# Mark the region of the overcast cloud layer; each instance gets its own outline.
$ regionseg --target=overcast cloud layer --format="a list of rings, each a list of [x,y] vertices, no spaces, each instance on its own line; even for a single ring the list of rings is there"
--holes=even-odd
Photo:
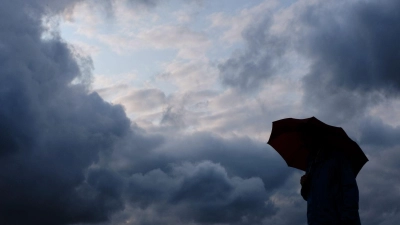
[[[397,0],[372,1],[297,1],[290,5],[283,5],[276,1],[263,1],[259,5],[230,14],[219,12],[202,19],[211,23],[205,31],[196,30],[189,24],[202,7],[207,8],[208,0],[182,4],[187,11],[174,12],[179,25],[165,24],[130,33],[105,34],[88,26],[99,22],[95,14],[126,31],[133,27],[132,23],[121,19],[121,15],[140,22],[131,15],[152,16],[168,3],[155,0],[113,0],[98,2],[92,1],[0,0],[0,152],[0,223],[12,225],[23,224],[99,224],[106,225],[129,224],[135,225],[156,224],[306,224],[306,203],[299,194],[301,172],[287,166],[278,154],[266,144],[272,121],[286,117],[301,118],[315,116],[333,125],[344,127],[351,137],[359,143],[370,160],[357,177],[360,193],[360,213],[362,224],[394,225],[399,223],[400,182],[398,178],[400,152],[399,151],[400,117],[390,112],[400,111],[399,97],[400,23],[400,4]],[[100,53],[105,46],[121,55],[142,48],[173,49],[177,57],[161,66],[161,71],[151,78],[151,82],[141,86],[131,85],[140,75],[124,74],[120,78],[93,75],[93,61],[84,44],[72,44],[64,40],[58,30],[58,15],[67,20],[82,18],[88,28],[76,31],[99,45]],[[159,83],[171,85],[174,91],[163,90]]]

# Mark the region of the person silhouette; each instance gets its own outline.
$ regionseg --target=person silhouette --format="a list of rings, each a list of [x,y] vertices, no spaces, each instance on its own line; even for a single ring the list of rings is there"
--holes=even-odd
[[[319,145],[308,146],[311,150],[307,160],[307,169],[306,174],[302,176],[300,180],[301,186],[301,195],[307,202],[307,219],[308,225],[361,225],[360,219],[358,211],[359,195],[358,188],[354,174],[350,164],[346,157],[341,152]]]

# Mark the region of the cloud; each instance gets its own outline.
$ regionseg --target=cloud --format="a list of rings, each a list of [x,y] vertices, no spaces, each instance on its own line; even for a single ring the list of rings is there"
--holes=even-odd
[[[269,136],[271,128],[271,121],[277,120],[286,117],[301,117],[307,115],[302,107],[302,91],[300,81],[277,79],[272,80],[255,96],[248,95],[236,89],[232,88],[219,92],[215,95],[206,97],[206,104],[201,112],[205,113],[195,116],[195,122],[187,122],[191,125],[194,124],[197,130],[211,132],[226,137],[250,137],[255,140],[266,142]]]
[[[219,163],[226,169],[228,173],[242,178],[259,177],[262,179],[267,189],[273,189],[279,186],[287,177],[291,171],[277,153],[264,143],[256,142],[249,138],[221,138],[216,135],[207,132],[197,132],[190,135],[185,135],[170,132],[170,135],[136,135],[119,144],[108,160],[110,168],[127,173],[144,173],[158,168],[164,170],[171,164],[178,164],[181,162],[188,162],[195,163],[206,160]],[[263,171],[278,171],[275,173],[266,173]]]
[[[372,118],[366,118],[363,122],[360,129],[362,131],[360,141],[361,144],[376,146],[383,147],[392,147],[400,144],[397,137],[400,135],[400,127],[398,126],[394,127],[388,124],[383,123],[380,119]]]
[[[153,7],[157,5],[160,1],[158,0],[129,0],[126,2],[133,4],[142,4],[147,6],[151,6]]]
[[[84,68],[91,67],[90,61],[81,60],[70,47],[57,36],[45,40],[40,37],[43,31],[41,19],[47,11],[60,12],[65,8],[74,6],[75,1],[4,1],[0,10],[1,23],[0,42],[2,46],[0,52],[0,96],[0,126],[1,133],[0,142],[0,174],[2,178],[0,185],[2,204],[0,204],[0,224],[68,224],[76,222],[94,222],[106,220],[111,213],[124,208],[121,200],[100,187],[86,181],[86,171],[90,166],[98,161],[100,154],[110,151],[116,140],[126,135],[130,128],[130,123],[121,106],[114,106],[104,101],[96,93],[88,94],[85,84],[70,84],[75,79],[85,79],[92,74]]]
[[[123,221],[128,224],[158,224],[167,223],[186,224],[190,223],[197,224],[250,224],[259,223],[277,213],[278,209],[275,204],[270,198],[289,178],[293,170],[288,169],[277,153],[268,148],[266,144],[258,143],[248,139],[223,139],[207,133],[197,133],[190,136],[181,136],[149,135],[133,127],[132,132],[119,140],[114,147],[114,151],[103,152],[97,164],[87,169],[86,188],[96,191],[103,198],[111,199],[107,205],[118,205],[120,210],[108,216],[109,222],[92,221],[92,224],[113,224]],[[83,194],[93,195],[89,190]],[[270,173],[264,171],[275,171]]]
[[[183,221],[189,222],[193,220],[200,223],[234,223],[242,220],[242,217],[254,217],[247,219],[256,222],[262,218],[269,215],[274,214],[274,209],[272,204],[268,204],[268,196],[264,188],[263,182],[258,178],[243,179],[238,177],[229,178],[227,173],[224,168],[217,164],[205,161],[197,164],[193,164],[187,163],[173,167],[168,175],[159,170],[151,171],[144,175],[133,175],[129,182],[131,204],[140,203],[154,204],[161,201],[165,205],[157,209],[161,211],[167,210],[176,212],[172,213]],[[157,185],[153,185],[155,181]],[[150,207],[145,205],[142,207]]]
[[[188,59],[197,58],[203,56],[210,45],[210,42],[205,34],[202,32],[195,31],[185,26],[165,25],[167,26],[156,26],[149,29],[142,30],[136,33],[123,33],[110,35],[106,34],[99,35],[99,40],[108,45],[117,52],[124,53],[127,49],[134,50],[143,48],[166,49],[177,49],[179,58]]]
[[[271,26],[271,18],[268,16],[264,16],[262,21],[255,24],[252,24],[245,30],[242,33],[246,46],[244,50],[234,53],[229,59],[218,65],[220,72],[220,77],[223,83],[227,85],[243,91],[253,91],[258,89],[264,82],[277,73],[282,66],[280,59],[281,59],[290,46],[290,42],[285,39],[272,34],[268,31]]]
[[[398,97],[399,83],[397,74],[398,66],[398,50],[396,38],[400,31],[397,21],[400,19],[395,10],[400,6],[397,1],[383,1],[379,3],[357,1],[346,4],[346,10],[342,10],[342,3],[330,8],[320,7],[321,8],[311,7],[302,15],[303,21],[309,29],[307,35],[304,37],[302,51],[313,61],[310,72],[304,79],[306,93],[305,98],[319,96],[313,100],[317,104],[322,104],[327,110],[336,108],[335,104],[326,103],[325,98],[335,98],[337,102],[348,102],[348,106],[342,110],[354,115],[360,114],[369,106],[375,104],[374,97],[378,93],[383,93],[388,97]]]
[[[178,87],[179,92],[193,92],[207,90],[211,90],[216,89],[215,86],[217,74],[218,71],[211,65],[209,60],[193,60],[186,62],[177,60],[172,62],[165,65],[164,72],[156,77],[161,80],[166,80],[170,82],[175,86]]]
[[[112,50],[121,54],[134,50],[143,49],[172,49],[178,51],[178,56],[182,58],[195,58],[199,55],[204,55],[206,50],[211,44],[204,32],[193,29],[183,24],[173,24],[169,21],[168,25],[160,25],[160,16],[155,8],[164,4],[165,1],[153,0],[115,0],[97,1],[87,0],[78,5],[73,9],[64,11],[64,17],[68,22],[63,25],[73,27],[77,34],[82,35],[90,40],[107,45]],[[196,7],[199,4],[197,0],[192,1],[185,1],[185,5],[195,2]],[[142,25],[147,25],[146,29],[139,29]],[[162,19],[171,19],[167,17]]]
[[[0,174],[2,178],[0,185],[2,203],[0,207],[0,223],[5,224],[109,224],[121,218],[124,212],[131,210],[138,216],[133,224],[144,224],[152,222],[156,218],[165,219],[155,222],[172,221],[182,221],[203,224],[223,223],[252,224],[274,214],[277,210],[269,199],[270,194],[284,182],[290,172],[283,163],[279,163],[277,154],[271,154],[266,145],[247,139],[228,140],[206,133],[197,133],[190,136],[177,135],[178,131],[154,135],[148,134],[129,120],[121,106],[107,103],[95,92],[91,92],[86,83],[72,83],[76,80],[91,79],[91,60],[80,55],[57,35],[45,39],[41,38],[43,31],[41,17],[45,15],[45,2],[35,2],[37,9],[34,14],[18,9],[22,2],[14,1],[1,8],[1,21],[9,27],[1,31],[0,74],[0,119]],[[151,108],[166,97],[156,89],[135,91],[128,97],[135,100],[134,107]],[[61,12],[61,7],[73,7],[61,2],[60,8],[52,6]],[[263,169],[280,171],[275,173],[263,173]],[[155,104],[144,100],[154,97]]]
[[[398,94],[398,53],[396,38],[400,30],[397,23],[399,19],[395,9],[400,8],[397,2],[388,0],[378,3],[355,1],[345,2],[330,1],[326,2],[316,1],[297,1],[287,8],[281,9],[269,14],[265,13],[263,18],[243,29],[242,35],[246,46],[218,65],[222,83],[243,92],[257,92],[268,87],[271,81],[277,77],[289,80],[302,78],[304,92],[303,99],[304,109],[330,123],[337,124],[360,115],[364,115],[367,109],[373,107],[385,98],[396,98]],[[296,70],[303,64],[303,70]]]
[[[243,38],[242,34],[248,27],[258,23],[264,18],[266,13],[270,13],[278,4],[278,2],[274,0],[275,1],[265,1],[258,5],[249,9],[244,9],[239,12],[238,15],[233,16],[229,14],[220,12],[211,14],[208,19],[211,21],[211,28],[220,29],[224,31],[221,37],[221,41],[232,43],[237,42],[242,40]]]
[[[389,148],[385,147],[373,146],[373,150],[370,151],[369,159],[371,159],[361,172],[363,177],[358,179],[358,184],[360,191],[360,214],[363,224],[369,225],[376,224],[396,224],[399,222],[398,211],[398,206],[397,202],[400,200],[400,196],[398,190],[399,185],[397,180],[392,178],[397,177],[397,172],[400,166],[397,160],[399,157],[398,145]]]
[[[326,65],[319,65],[322,67],[328,67],[331,73],[336,74],[332,77],[332,83],[336,85],[349,89],[355,89],[362,92],[371,91],[375,90],[390,93],[399,91],[399,82],[397,74],[398,58],[399,49],[396,44],[396,38],[400,32],[400,27],[397,22],[400,18],[396,11],[400,6],[397,1],[384,1],[379,4],[370,2],[356,4],[351,12],[344,14],[347,21],[352,21],[351,23],[341,24],[334,20],[329,21],[333,28],[329,30],[318,29],[322,31],[312,39],[316,48],[319,60],[318,63],[330,63]],[[322,21],[319,26],[325,26]]]
[[[384,123],[389,124],[393,126],[397,126],[400,125],[400,121],[397,119],[397,115],[399,115],[400,109],[400,99],[398,98],[393,98],[389,99],[385,99],[380,101],[369,110],[369,116],[381,119]]]
[[[163,107],[166,101],[166,97],[164,93],[157,89],[142,89],[138,90],[135,90],[122,97],[115,100],[115,102],[121,104],[121,103],[125,106],[127,111],[133,113],[150,111]]]

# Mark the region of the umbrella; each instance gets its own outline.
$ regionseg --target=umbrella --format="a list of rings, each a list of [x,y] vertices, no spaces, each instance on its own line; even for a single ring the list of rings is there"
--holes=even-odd
[[[326,124],[314,117],[302,119],[289,118],[278,120],[273,122],[272,130],[268,144],[272,146],[283,158],[286,162],[288,166],[296,168],[301,170],[306,171],[307,167],[306,159],[310,152],[310,148],[313,143],[322,143],[323,147],[343,152],[350,162],[355,175],[356,176],[364,165],[368,160],[367,158],[357,143],[352,140],[341,127],[337,127]]]

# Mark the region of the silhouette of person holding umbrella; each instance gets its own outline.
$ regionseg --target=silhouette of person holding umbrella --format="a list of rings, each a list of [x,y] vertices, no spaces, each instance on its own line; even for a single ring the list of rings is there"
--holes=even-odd
[[[343,154],[319,143],[315,143],[308,146],[311,150],[307,160],[307,169],[306,174],[302,176],[300,182],[302,187],[301,192],[303,199],[307,201],[307,219],[309,225],[361,225],[358,211],[359,195],[358,188],[355,177],[349,162]]]
[[[359,195],[357,183],[355,178],[363,166],[368,160],[358,144],[349,138],[346,133],[342,128],[329,125],[322,122],[314,117],[310,118],[300,119],[288,118],[276,121],[274,121],[270,138],[268,142],[282,157],[286,162],[288,166],[302,170],[307,173],[300,178],[301,188],[301,195],[307,202],[307,220],[309,225],[361,225],[358,209]]]

